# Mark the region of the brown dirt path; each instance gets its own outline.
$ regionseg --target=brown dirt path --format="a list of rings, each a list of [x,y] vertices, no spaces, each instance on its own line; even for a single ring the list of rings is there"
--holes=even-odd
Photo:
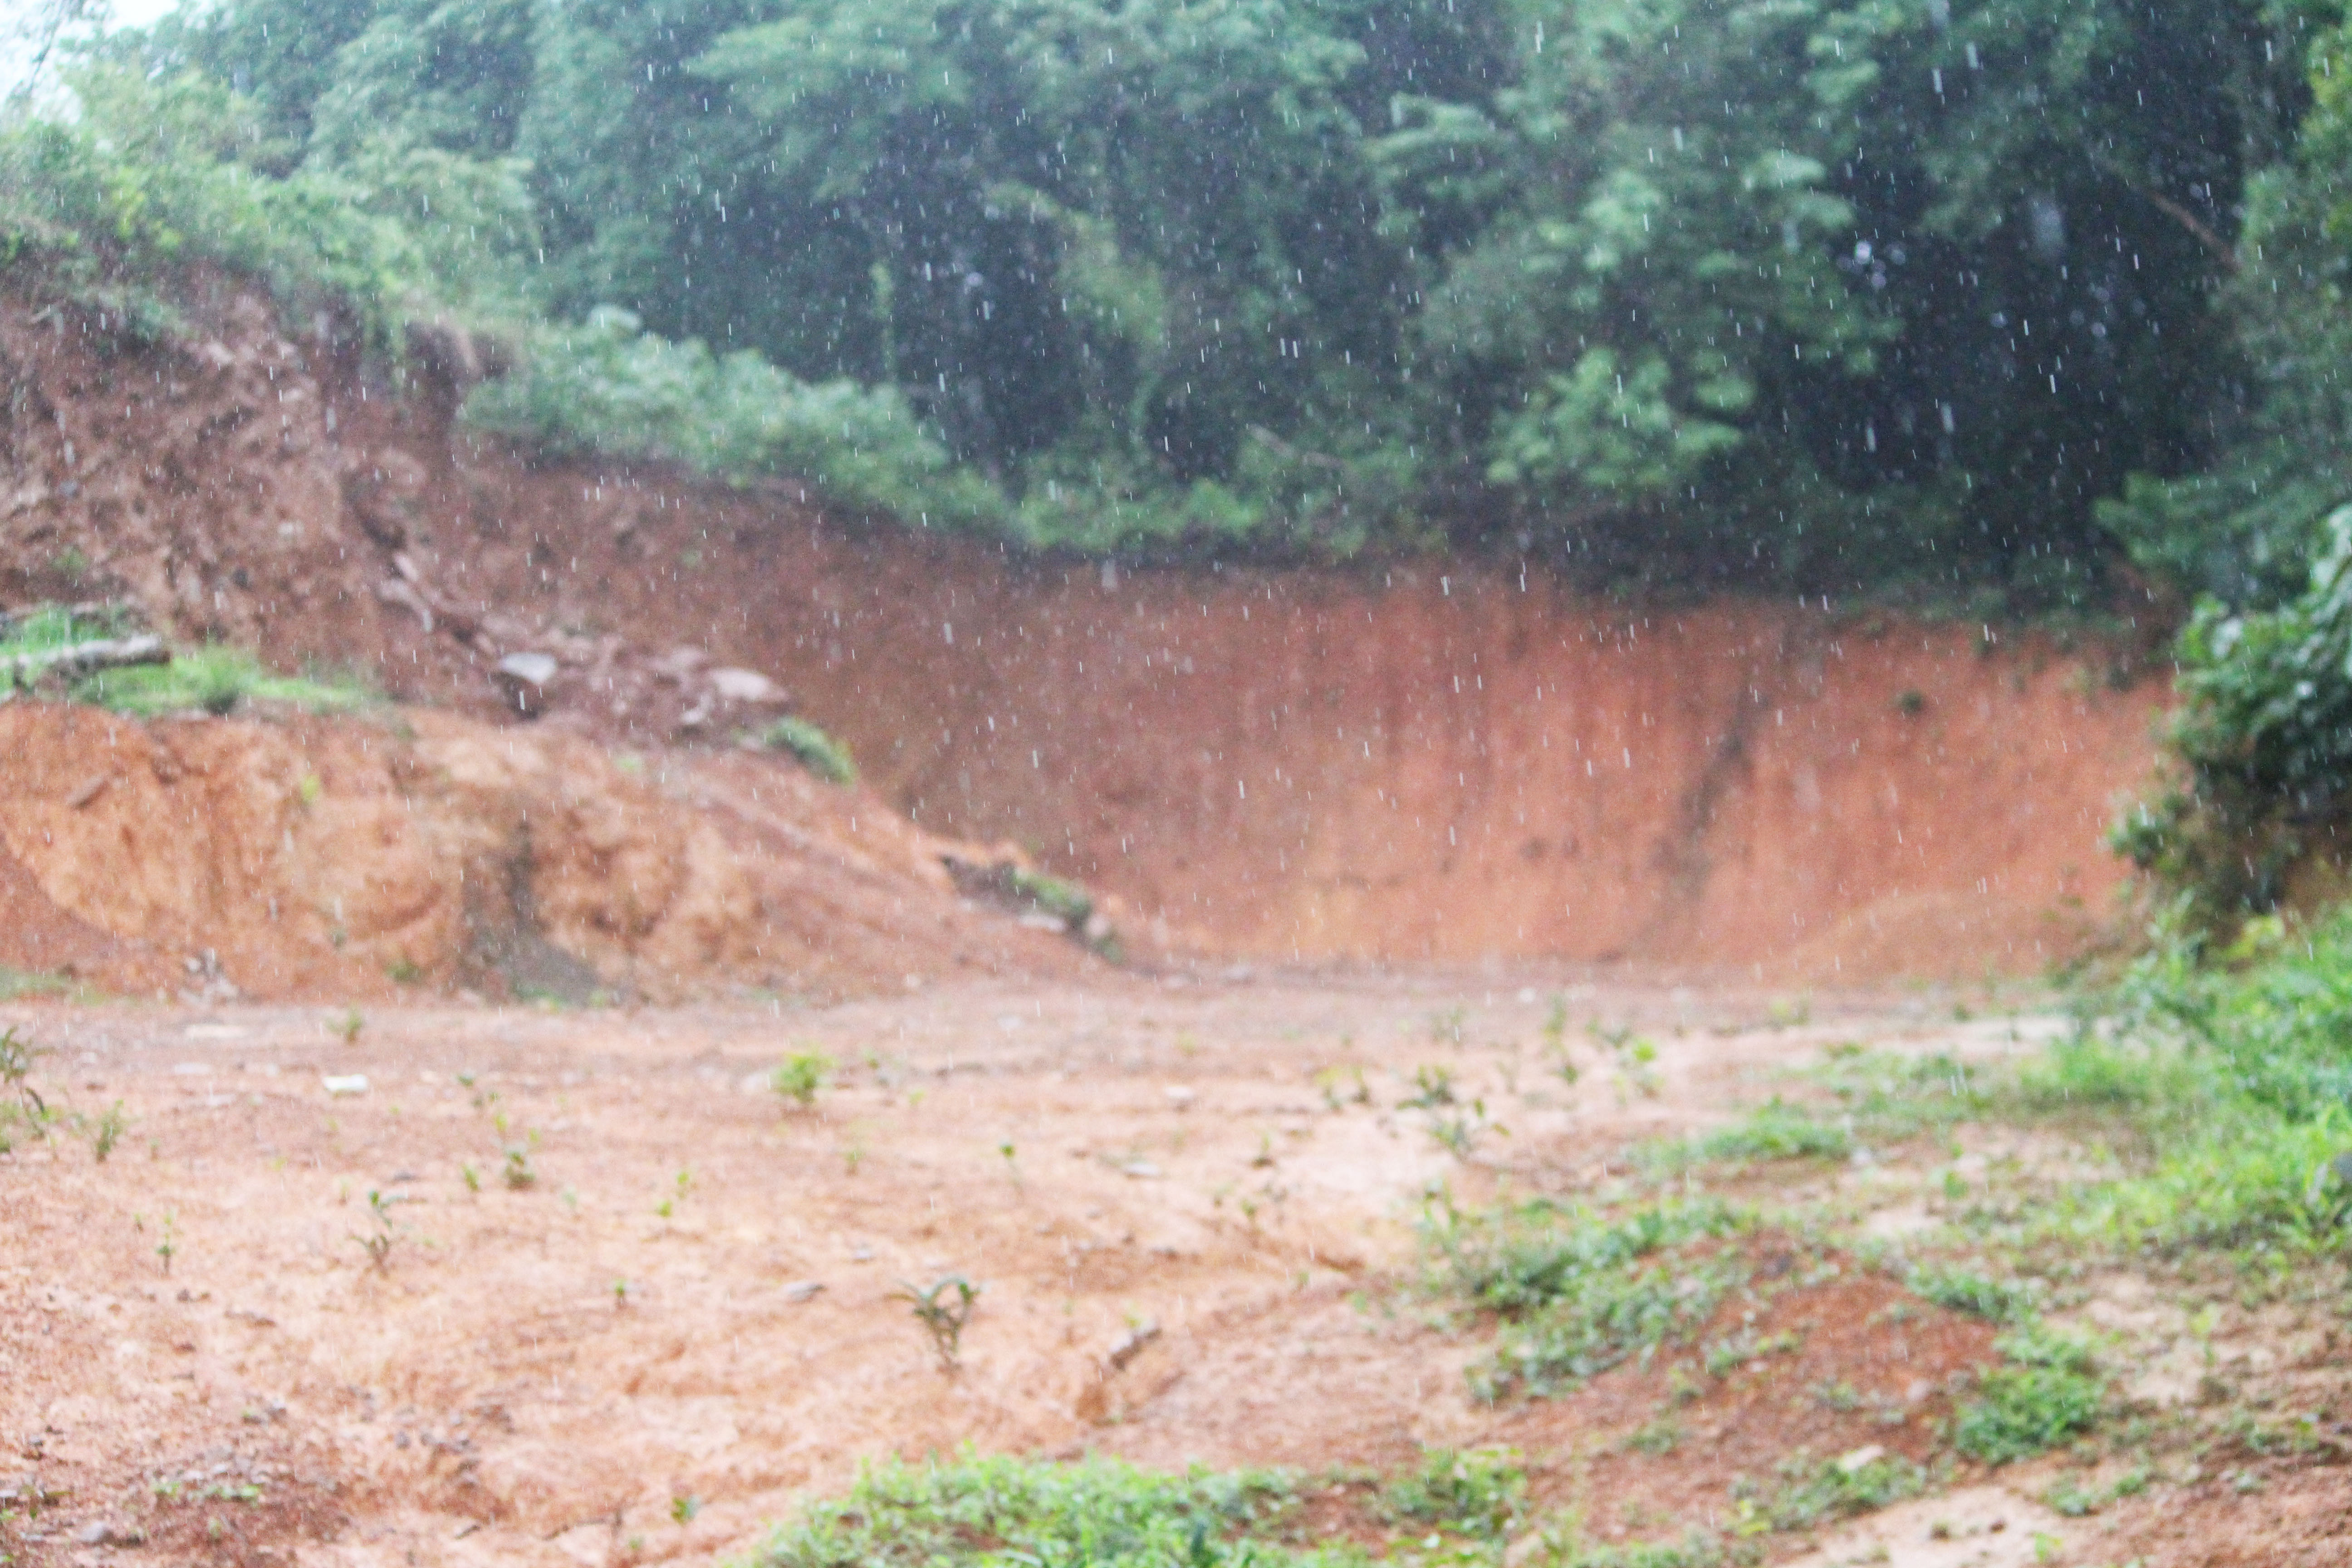
[[[1757,1092],[1757,1075],[1841,1038],[1982,1053],[2013,1049],[2009,1024],[1957,1025],[1930,994],[1817,998],[1806,1027],[1768,1028],[1766,995],[1655,984],[1567,987],[1574,1017],[1640,1024],[1661,1041],[1659,1094],[1622,1100],[1593,1052],[1573,1093],[1543,1074],[1535,1047],[1558,975],[1286,974],[948,989],[815,1011],[370,1010],[353,1044],[315,1008],[23,1007],[0,1012],[52,1048],[45,1079],[90,1111],[122,1100],[132,1125],[107,1163],[65,1140],[0,1160],[0,1489],[19,1505],[0,1542],[27,1564],[189,1561],[303,1563],[713,1562],[742,1551],[803,1492],[843,1486],[861,1456],[978,1447],[1061,1455],[1099,1448],[1158,1464],[1405,1467],[1423,1445],[1510,1442],[1526,1451],[1539,1499],[1580,1505],[1601,1538],[1725,1510],[1731,1477],[1764,1474],[1791,1448],[1920,1447],[1947,1409],[1942,1381],[1988,1355],[1986,1330],[1947,1315],[1886,1327],[1885,1281],[1853,1270],[1778,1299],[1808,1350],[1734,1376],[1684,1414],[1694,1440],[1655,1459],[1622,1443],[1661,1407],[1657,1378],[1612,1373],[1574,1400],[1486,1408],[1465,1398],[1462,1373],[1487,1336],[1442,1331],[1410,1290],[1412,1216],[1433,1183],[1471,1197],[1605,1184],[1610,1155],[1643,1131],[1699,1123]],[[984,1284],[960,1375],[941,1375],[892,1288],[956,1269]],[[1444,1065],[1511,1130],[1458,1162],[1400,1101],[1422,1065]],[[2031,1532],[2083,1533],[2021,1498],[2017,1482],[1988,1504],[2012,1527],[1969,1563],[2032,1562]],[[844,1064],[812,1110],[786,1110],[763,1081],[780,1057],[806,1048]],[[1896,1426],[1791,1398],[1831,1377],[1856,1384]],[[398,1198],[388,1268],[367,1266],[370,1191]],[[1360,1067],[1370,1103],[1329,1103],[1315,1075]],[[1160,1335],[1108,1376],[1111,1345],[1142,1321]],[[534,1184],[502,1184],[502,1148],[526,1149]],[[366,1093],[332,1097],[323,1079],[364,1074]]]

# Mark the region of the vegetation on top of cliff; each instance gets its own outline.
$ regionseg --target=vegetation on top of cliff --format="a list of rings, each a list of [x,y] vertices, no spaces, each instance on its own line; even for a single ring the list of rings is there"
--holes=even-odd
[[[531,351],[475,408],[478,424],[556,447],[676,458],[730,479],[791,472],[848,504],[1043,546],[1325,556],[1444,543],[1509,550],[1602,584],[1759,586],[2050,608],[2099,604],[2117,528],[2168,561],[2151,497],[2211,466],[2250,360],[2230,289],[2239,211],[2291,154],[2326,5],[2235,0],[2173,10],[2052,0],[1581,1],[1560,11],[1507,0],[1258,0],[1037,7],[1017,0],[697,0],[667,8],[393,0],[234,0],[98,42],[74,69],[77,112],[22,115],[7,130],[0,212],[81,294],[146,320],[140,288],[176,259],[208,258],[268,274],[283,295],[338,297],[376,339],[417,312],[512,323]],[[2132,523],[2102,524],[2095,509],[2137,475]]]

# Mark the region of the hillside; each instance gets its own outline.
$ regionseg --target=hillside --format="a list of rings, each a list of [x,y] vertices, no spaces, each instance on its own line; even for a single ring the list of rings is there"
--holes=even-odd
[[[173,637],[254,645],[279,667],[355,666],[394,697],[436,711],[392,773],[509,730],[549,778],[611,777],[603,809],[634,826],[660,817],[658,788],[613,774],[596,752],[676,755],[689,794],[725,773],[727,743],[790,704],[847,742],[875,794],[922,831],[1021,844],[1042,866],[1119,895],[1144,945],[1280,959],[1621,958],[1820,977],[2037,972],[2092,937],[2122,873],[2101,840],[2116,796],[2146,776],[2164,683],[2134,676],[2130,652],[1791,603],[1646,610],[1579,597],[1538,576],[1483,566],[1121,573],[830,516],[792,484],[729,490],[659,470],[532,463],[452,430],[474,352],[462,335],[418,335],[404,385],[279,332],[259,297],[219,284],[193,342],[141,346],[69,311],[0,306],[13,491],[0,546],[0,601],[127,596]],[[63,912],[116,936],[173,944],[275,894],[257,881],[204,917],[73,891],[110,879],[98,863],[61,869],[40,795],[98,776],[70,748],[14,758],[5,830],[15,857]],[[814,973],[831,927],[803,932],[804,957],[774,965],[758,936],[654,938],[667,915],[589,915],[573,947],[683,941],[699,969],[764,985]],[[444,980],[463,971],[460,939],[436,937],[406,961]],[[129,791],[71,813],[77,824],[143,810]]]

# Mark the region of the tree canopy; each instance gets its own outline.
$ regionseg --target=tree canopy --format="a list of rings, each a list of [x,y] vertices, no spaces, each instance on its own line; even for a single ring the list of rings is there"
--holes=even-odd
[[[350,205],[412,233],[396,297],[497,318],[530,350],[473,416],[532,439],[677,456],[732,476],[818,467],[854,501],[1047,547],[1326,556],[1434,544],[1516,551],[1603,582],[1754,586],[2057,608],[2097,604],[2126,559],[2196,586],[2293,576],[2333,479],[2275,481],[2262,522],[2236,503],[2232,465],[2294,465],[2281,421],[2337,421],[2327,399],[2274,374],[2296,345],[2251,278],[2286,283],[2248,226],[2294,229],[2300,289],[2333,244],[2311,194],[2339,99],[2326,75],[2336,7],[2276,0],[2152,7],[2114,0],[220,0],[101,44],[79,69],[81,119],[16,125],[11,145],[96,170],[163,101],[211,125],[167,153],[287,200]],[[19,184],[12,208],[68,232],[73,215]],[[81,264],[121,251],[99,226]]]

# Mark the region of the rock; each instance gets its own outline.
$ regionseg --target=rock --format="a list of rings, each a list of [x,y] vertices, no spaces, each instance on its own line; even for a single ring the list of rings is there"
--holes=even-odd
[[[1886,1456],[1886,1449],[1881,1445],[1872,1444],[1852,1450],[1835,1460],[1835,1467],[1844,1475],[1853,1476]]]
[[[757,671],[737,668],[720,668],[710,670],[708,678],[713,689],[723,700],[749,704],[772,704],[782,701],[787,694],[777,683]]]
[[[1121,1370],[1160,1335],[1160,1329],[1155,1320],[1147,1320],[1131,1328],[1112,1342],[1106,1358],[1106,1365],[1111,1373]]]
[[[544,653],[526,651],[508,655],[500,659],[495,668],[499,675],[542,689],[552,680],[559,668],[559,662],[551,656]]]

